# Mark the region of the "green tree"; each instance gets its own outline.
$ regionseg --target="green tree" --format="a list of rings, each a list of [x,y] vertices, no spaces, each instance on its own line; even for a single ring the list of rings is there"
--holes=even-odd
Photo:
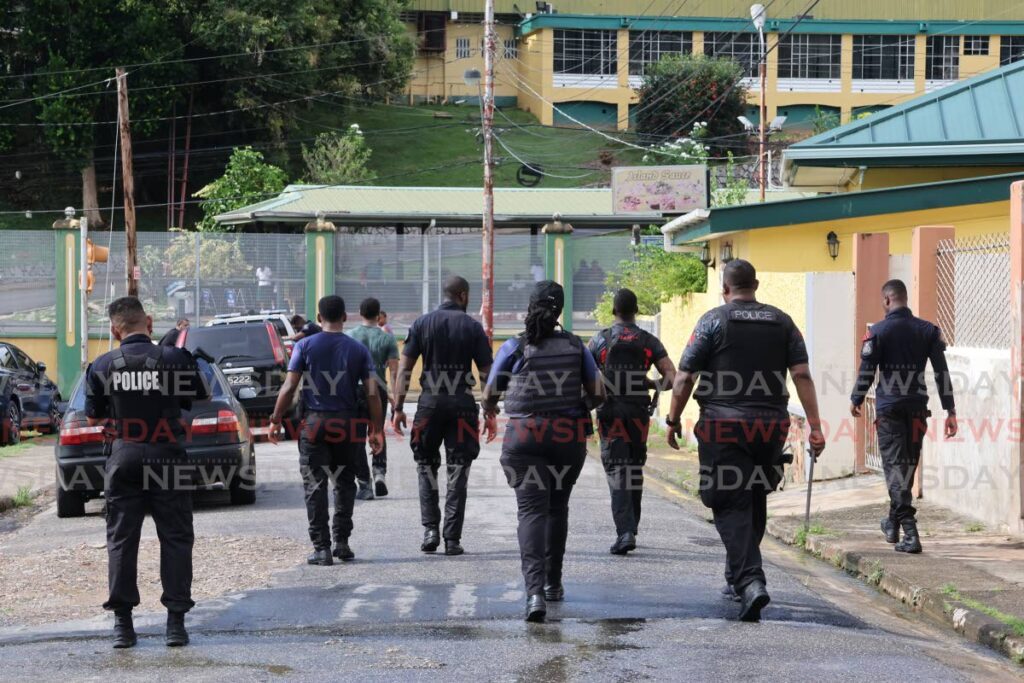
[[[318,135],[312,147],[302,146],[302,154],[306,169],[306,181],[314,184],[335,185],[342,185],[373,180],[377,175],[367,167],[372,151],[366,144],[362,131],[354,122],[344,134],[333,132]]]
[[[207,231],[216,231],[220,229],[214,220],[216,215],[270,198],[279,194],[287,186],[287,175],[282,169],[264,162],[263,154],[248,147],[243,147],[234,150],[222,176],[198,191],[193,195],[204,200],[201,205],[204,216],[197,224],[197,229]]]
[[[707,282],[707,268],[692,255],[666,252],[661,247],[641,246],[636,248],[635,258],[621,261],[617,273],[608,276],[606,281],[607,289],[598,302],[594,313],[600,325],[609,325],[613,319],[612,302],[615,291],[623,287],[631,289],[637,296],[640,315],[654,315],[660,312],[661,305],[677,295],[705,291]],[[657,234],[657,228],[652,227],[649,231]]]
[[[673,139],[681,135],[697,121],[707,121],[707,134],[710,141],[744,132],[737,118],[746,111],[746,92],[741,83],[743,72],[739,64],[732,60],[709,58],[702,55],[665,56],[657,64],[649,66],[639,93],[638,114],[636,120],[637,132],[656,140]],[[718,147],[711,142],[713,150]]]
[[[813,131],[815,135],[821,134],[839,126],[840,124],[840,115],[832,110],[822,109],[819,105],[815,105],[815,114],[811,120]]]

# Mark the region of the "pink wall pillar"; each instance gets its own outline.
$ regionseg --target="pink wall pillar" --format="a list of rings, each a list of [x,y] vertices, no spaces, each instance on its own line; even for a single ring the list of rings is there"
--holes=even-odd
[[[1022,373],[1022,354],[1024,350],[1024,272],[1024,182],[1019,181],[1011,185],[1009,235],[1010,241],[1011,301],[1011,369],[1014,379],[1011,420],[1020,421],[1024,416],[1024,373]],[[1024,482],[1019,473],[1024,470],[1024,444],[1018,439],[1014,444],[1015,455],[1018,466],[1018,482],[1021,492],[1021,506],[1020,515],[1024,519]]]
[[[937,250],[939,241],[955,238],[955,228],[951,226],[921,226],[914,229],[912,237],[912,275],[913,279],[910,305],[916,316],[936,323],[938,316],[937,296],[938,286]],[[924,464],[922,460],[917,470],[915,484],[916,496],[920,498],[924,494],[922,485]]]
[[[854,323],[851,331],[854,336],[856,353],[853,360],[855,371],[859,367],[861,343],[869,324],[877,321],[883,317],[881,305],[881,288],[889,277],[889,237],[887,233],[854,233],[853,238],[853,263],[855,283]],[[855,461],[854,466],[856,472],[865,472],[865,442],[864,438],[866,423],[863,415],[854,426]]]

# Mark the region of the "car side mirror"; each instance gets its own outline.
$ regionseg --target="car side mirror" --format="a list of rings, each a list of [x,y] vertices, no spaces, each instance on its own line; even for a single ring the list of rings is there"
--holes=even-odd
[[[46,371],[47,367],[45,363],[41,361],[36,363],[36,369],[38,374],[42,375]]]
[[[257,397],[257,392],[255,388],[251,387],[242,387],[238,392],[238,398],[241,400],[246,400],[253,399]]]

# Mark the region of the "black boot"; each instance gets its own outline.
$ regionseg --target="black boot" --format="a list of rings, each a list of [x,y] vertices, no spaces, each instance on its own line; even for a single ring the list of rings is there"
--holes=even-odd
[[[166,631],[165,642],[168,647],[179,647],[188,645],[189,641],[189,637],[184,624],[185,612],[168,612]]]
[[[741,593],[741,608],[739,616],[740,621],[749,622],[756,622],[760,621],[761,610],[770,602],[770,597],[767,592],[764,582],[759,580],[755,580],[746,586]]]
[[[375,497],[384,497],[388,495],[388,489],[386,484],[385,473],[375,469],[373,477],[374,485],[374,491]]]
[[[885,536],[886,543],[895,544],[899,542],[899,526],[891,519],[887,517],[881,520],[881,529]]]
[[[130,610],[115,611],[114,622],[114,633],[113,648],[118,649],[122,649],[134,647],[137,643],[137,636],[133,626],[132,612]]]
[[[549,583],[544,586],[544,596],[546,601],[555,602],[560,602],[564,600],[565,594],[564,588],[560,581],[556,583]]]
[[[536,594],[528,597],[526,608],[526,621],[536,623],[540,623],[544,622],[546,614],[546,605],[544,595],[540,594]]]
[[[307,557],[307,564],[311,565],[328,566],[333,566],[333,561],[330,548],[326,548],[322,549],[315,549],[312,554]]]
[[[437,528],[427,528],[424,533],[423,541],[421,545],[421,551],[426,552],[435,552],[440,544],[440,535]]]
[[[445,540],[445,555],[450,556],[456,556],[464,554],[464,548],[460,544],[458,540]]]
[[[723,599],[727,599],[732,601],[737,602],[741,601],[741,597],[736,591],[733,585],[727,583],[721,590],[721,595]]]
[[[619,536],[614,544],[610,548],[611,554],[620,555],[626,555],[628,552],[636,549],[636,541],[634,533],[626,532]]]
[[[917,554],[922,552],[922,548],[916,523],[916,521],[911,520],[902,522],[903,532],[903,538],[900,542],[896,544],[894,549],[899,552]]]
[[[361,480],[357,480],[357,485],[358,487],[356,495],[356,499],[365,501],[374,499],[374,490],[372,489],[369,481]]]
[[[348,539],[340,539],[335,543],[335,548],[332,554],[334,557],[344,562],[348,562],[354,560],[355,556],[348,543]]]

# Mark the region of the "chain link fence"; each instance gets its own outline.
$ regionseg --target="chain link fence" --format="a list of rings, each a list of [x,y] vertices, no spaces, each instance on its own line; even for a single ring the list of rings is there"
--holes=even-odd
[[[1012,336],[1010,314],[1011,299],[1010,278],[1009,239],[1006,234],[991,234],[966,238],[941,240],[937,250],[937,293],[938,323],[948,344],[953,346],[1000,349],[1009,349]]]
[[[56,316],[55,255],[54,234],[52,230],[0,231],[0,333],[17,332],[55,334]]]

